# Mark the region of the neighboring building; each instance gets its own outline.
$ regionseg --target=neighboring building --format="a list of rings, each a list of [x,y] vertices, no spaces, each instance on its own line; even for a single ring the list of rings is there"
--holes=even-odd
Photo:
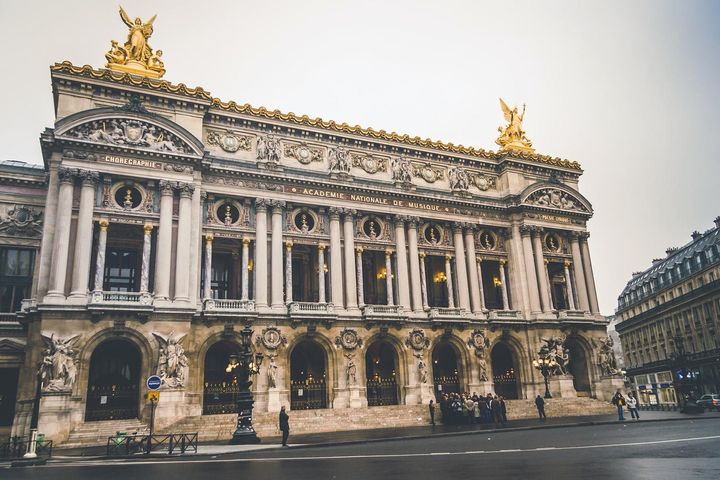
[[[36,190],[47,188],[41,232],[27,241],[35,256],[31,295],[26,263],[11,263],[19,278],[9,287],[7,311],[18,310],[18,298],[31,297],[17,314],[2,317],[15,328],[22,319],[22,338],[8,342],[17,354],[0,360],[16,370],[22,361],[13,432],[24,436],[35,418],[42,432],[59,442],[95,421],[149,418],[149,407],[142,397],[145,377],[157,373],[164,379],[156,421],[161,430],[183,420],[197,426],[219,424],[210,416],[234,413],[237,385],[225,370],[243,324],[254,327],[257,347],[267,358],[253,386],[260,429],[275,432],[275,412],[284,404],[295,410],[377,407],[367,426],[390,404],[416,405],[421,413],[432,396],[451,391],[495,392],[511,399],[526,399],[544,391],[542,378],[532,365],[545,342],[569,357],[569,374],[550,382],[558,395],[608,398],[619,379],[602,375],[597,359],[606,340],[606,320],[599,314],[586,228],[593,207],[577,190],[582,170],[577,163],[537,154],[528,146],[511,143],[525,135],[514,122],[498,140],[504,147],[497,153],[329,122],[218,100],[204,90],[116,71],[77,67],[66,62],[50,67],[57,122],[40,136],[45,170],[19,166],[18,194],[2,199],[41,212]],[[107,58],[120,62],[127,51],[117,51]],[[38,368],[41,394],[36,405]],[[17,235],[4,241],[23,244]]]
[[[717,217],[713,228],[703,233],[693,232],[691,242],[680,248],[668,248],[666,258],[653,260],[653,266],[643,272],[635,273],[619,297],[616,329],[620,336],[628,375],[632,379],[644,403],[674,404],[679,400],[677,392],[681,390],[696,395],[720,391],[720,285],[720,217]]]

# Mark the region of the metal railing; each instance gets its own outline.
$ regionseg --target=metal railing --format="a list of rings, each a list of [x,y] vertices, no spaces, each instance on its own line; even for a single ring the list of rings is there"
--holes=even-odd
[[[15,436],[10,438],[8,442],[0,444],[0,459],[16,459],[21,458],[27,453],[31,438],[30,436],[24,437],[19,437]],[[35,452],[38,457],[44,457],[48,458],[52,457],[53,441],[40,438],[36,441]]]
[[[165,452],[169,455],[176,453],[184,454],[190,451],[197,454],[198,432],[188,433],[141,435],[119,435],[107,437],[106,456],[121,455],[131,455],[141,453],[148,454],[152,452]]]
[[[318,409],[327,408],[327,387],[324,379],[315,379],[311,380],[291,381],[291,410]]]
[[[367,394],[368,406],[398,405],[398,391],[396,379],[394,377],[390,378],[383,378],[377,377],[373,378],[367,379]]]

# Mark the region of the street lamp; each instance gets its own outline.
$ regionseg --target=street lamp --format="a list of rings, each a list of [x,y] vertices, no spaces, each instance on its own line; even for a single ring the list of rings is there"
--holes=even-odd
[[[238,352],[230,355],[228,364],[225,371],[231,373],[235,371],[238,382],[239,390],[237,401],[238,416],[236,429],[231,440],[230,444],[246,444],[259,443],[260,441],[252,425],[252,413],[254,401],[250,389],[252,382],[249,377],[258,373],[264,356],[260,352],[253,354],[251,343],[253,332],[247,324],[240,334],[240,348]]]
[[[555,360],[546,358],[541,358],[533,361],[533,366],[540,371],[544,379],[545,391],[544,398],[552,398],[551,394],[549,390],[549,385],[548,378],[552,369],[557,366],[557,362]]]

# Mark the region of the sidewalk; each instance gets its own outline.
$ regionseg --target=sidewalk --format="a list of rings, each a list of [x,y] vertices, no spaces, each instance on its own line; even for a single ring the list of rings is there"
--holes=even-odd
[[[541,421],[535,419],[509,420],[505,426],[485,425],[445,425],[399,428],[344,431],[293,435],[291,423],[290,448],[304,448],[343,444],[351,444],[393,440],[406,440],[416,438],[439,437],[472,434],[476,432],[494,432],[541,429],[546,428],[563,428],[592,425],[618,424],[616,415],[602,415],[600,416],[554,417]],[[249,451],[281,448],[281,438],[277,437],[263,437],[261,445],[230,445],[216,442],[199,444],[197,455],[221,455]],[[641,422],[720,419],[720,412],[709,412],[702,414],[686,414],[669,411],[640,411]],[[80,449],[56,449],[53,456],[55,460],[87,459],[91,457],[105,457],[105,446]],[[636,422],[626,413],[625,423]],[[158,453],[151,456],[155,458],[159,456],[167,458],[167,454]]]

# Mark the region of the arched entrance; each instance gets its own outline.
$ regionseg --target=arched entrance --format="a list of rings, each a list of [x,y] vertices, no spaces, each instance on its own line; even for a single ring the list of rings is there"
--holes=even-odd
[[[496,344],[492,350],[491,355],[491,359],[494,387],[496,394],[507,399],[519,399],[519,384],[517,376],[517,371],[513,354],[510,348],[507,344],[501,342]]]
[[[90,361],[85,417],[86,421],[130,419],[138,417],[141,355],[139,350],[132,342],[122,339],[113,339],[102,342],[93,352]]]
[[[565,341],[565,345],[569,352],[569,361],[568,368],[569,372],[573,377],[573,384],[578,396],[591,396],[591,386],[589,376],[587,356],[583,347],[579,341],[571,337]]]
[[[291,409],[295,410],[306,409],[316,409],[327,408],[328,401],[327,396],[327,366],[326,355],[322,347],[316,342],[309,340],[303,340],[293,348],[290,358],[291,380]]]
[[[398,405],[399,401],[397,380],[398,374],[396,349],[389,342],[380,340],[371,344],[366,353],[365,357],[368,406],[394,405]]]
[[[440,397],[445,393],[461,393],[459,377],[457,352],[453,346],[447,341],[443,341],[435,346],[432,353],[433,378],[436,398]]]
[[[239,390],[235,371],[230,373],[226,371],[231,354],[238,351],[239,347],[236,343],[226,340],[222,340],[213,344],[208,350],[205,356],[204,372],[203,415],[237,413],[237,397]]]

